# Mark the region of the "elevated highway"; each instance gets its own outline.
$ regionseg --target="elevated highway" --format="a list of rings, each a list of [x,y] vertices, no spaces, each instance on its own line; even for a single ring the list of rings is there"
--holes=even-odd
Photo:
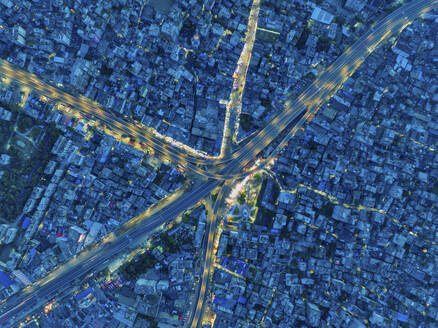
[[[43,284],[24,290],[8,299],[0,308],[0,327],[11,327],[14,323],[23,319],[36,305],[40,305],[71,287],[75,280],[83,278],[88,274],[100,270],[107,263],[110,258],[122,252],[162,225],[168,222],[209,194],[215,188],[221,184],[221,177],[236,176],[240,175],[243,168],[259,153],[268,145],[294,120],[298,120],[297,125],[304,124],[305,120],[310,120],[321,105],[326,101],[341,87],[343,82],[356,70],[366,57],[392,35],[396,35],[416,18],[438,6],[438,0],[420,0],[411,2],[398,9],[376,24],[367,35],[363,36],[349,48],[295,100],[288,102],[285,110],[281,112],[243,148],[235,153],[222,169],[218,170],[216,177],[195,183],[190,190],[168,204],[163,210],[120,234],[105,243],[97,245],[88,254],[81,254],[65,264],[63,270],[50,274]]]

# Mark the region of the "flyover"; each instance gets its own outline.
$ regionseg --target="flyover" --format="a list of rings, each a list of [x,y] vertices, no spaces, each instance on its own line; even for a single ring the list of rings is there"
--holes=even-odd
[[[204,299],[205,300],[212,267],[213,263],[213,254],[214,240],[216,236],[217,226],[218,225],[217,218],[224,201],[224,197],[229,191],[229,185],[223,185],[218,194],[216,200],[212,206],[206,202],[207,218],[207,223],[205,229],[206,235],[205,233],[202,246],[203,250],[201,253],[202,261],[202,266],[200,280],[197,288],[195,292],[195,298],[196,302],[192,306],[189,317],[184,327],[189,328],[196,328],[200,322],[205,305]]]
[[[306,114],[295,124],[290,134],[287,135],[274,152],[277,152],[298,129],[304,124],[306,119],[311,119],[319,107],[333,95],[341,87],[343,83],[360,65],[366,58],[370,54],[386,39],[393,35],[402,31],[413,19],[437,6],[437,1],[427,1],[420,3],[411,3],[397,10],[376,24],[368,34],[362,37],[352,46],[347,49],[344,54],[340,57],[328,68],[326,72],[317,78],[313,85],[306,89],[296,103],[287,103],[286,111],[293,112],[293,107],[298,105],[305,99],[309,99],[309,93],[313,98],[316,94],[314,88],[322,85],[325,92],[324,97],[308,104]],[[190,314],[189,321],[185,326],[195,328],[199,326],[204,302],[206,287],[208,283],[208,274],[212,261],[212,246],[214,223],[209,222],[204,249],[204,265],[199,287],[196,292],[196,297],[199,301],[196,305],[196,311]],[[357,52],[356,59],[353,63],[352,69],[348,70],[341,69],[338,79],[333,73],[346,63],[345,57],[352,55]],[[324,84],[328,81],[332,82],[334,80],[339,85],[333,85],[332,83]],[[232,156],[237,159],[239,158],[239,151]],[[282,121],[281,112],[280,119],[274,117],[272,121],[277,120]],[[217,213],[216,203],[214,213]],[[259,141],[251,141],[256,144]],[[285,123],[284,126],[291,123]]]
[[[231,175],[227,176],[208,172],[197,165],[214,165],[227,162],[230,158],[209,157],[205,154],[198,153],[189,147],[179,146],[167,137],[159,136],[157,132],[139,123],[132,123],[125,120],[119,115],[105,111],[99,104],[83,96],[74,96],[64,91],[59,88],[41,80],[34,74],[24,71],[5,60],[0,59],[0,76],[35,91],[44,96],[67,106],[59,106],[58,109],[65,114],[75,117],[84,118],[91,122],[95,122],[98,128],[124,142],[130,144],[136,148],[146,152],[149,147],[166,159],[174,163],[187,170],[207,178],[230,179],[234,177]],[[190,154],[184,153],[184,150]]]
[[[29,73],[15,67],[7,61],[0,60],[0,74],[32,89],[54,100],[71,106],[88,119],[95,120],[103,127],[120,136],[126,135],[133,139],[143,148],[149,146],[166,158],[184,168],[207,178],[221,179],[223,180],[240,177],[248,173],[236,172],[229,174],[215,171],[214,167],[227,164],[232,161],[249,155],[253,158],[272,142],[297,116],[305,113],[305,118],[298,123],[297,127],[302,127],[306,118],[310,120],[322,104],[326,101],[341,87],[343,83],[378,46],[385,40],[398,33],[414,19],[432,9],[436,4],[437,0],[423,0],[411,2],[396,10],[376,24],[368,33],[360,38],[339,57],[294,101],[287,101],[284,110],[276,114],[263,129],[259,131],[245,147],[235,152],[231,157],[221,158],[210,158],[184,154],[181,149],[165,139],[159,137],[147,127],[127,122],[120,117],[104,111],[98,104],[82,96],[73,96],[47,83],[38,80],[34,73]],[[214,168],[207,170],[196,165],[202,165]]]
[[[101,127],[118,134],[119,136],[126,135],[141,142],[175,161],[184,159],[185,161],[197,164],[203,164],[209,157],[205,154],[198,153],[193,149],[184,145],[179,147],[169,140],[170,138],[160,135],[154,130],[139,123],[130,123],[126,121],[120,116],[115,113],[106,112],[98,103],[83,96],[74,96],[64,91],[59,88],[41,80],[33,73],[27,72],[19,68],[5,60],[0,59],[0,75],[4,77],[7,81],[14,81],[23,86],[35,91],[44,96],[67,106],[59,109],[66,114],[73,116],[77,115],[97,122]],[[184,148],[184,153],[181,148]]]
[[[419,16],[437,7],[438,0],[422,0],[409,3],[398,9],[376,24],[368,34],[358,40],[321,75],[293,102],[288,102],[286,109],[281,112],[242,149],[233,154],[232,158],[218,174],[224,176],[239,174],[244,167],[291,123],[299,118],[297,125],[304,124],[306,120],[310,120],[317,111],[320,105],[329,98],[341,87],[343,82],[355,71],[367,56],[387,38],[398,33],[412,21]],[[171,220],[206,196],[215,188],[221,184],[220,179],[209,179],[205,181],[199,181],[192,186],[190,190],[172,202],[161,211],[121,234],[117,235],[112,239],[98,245],[93,250],[87,254],[79,256],[66,263],[66,269],[60,274],[49,277],[43,285],[31,287],[14,295],[1,306],[0,327],[9,327],[26,316],[35,306],[54,297],[71,286],[74,281],[88,274],[102,269],[108,260],[139,241],[160,226]]]

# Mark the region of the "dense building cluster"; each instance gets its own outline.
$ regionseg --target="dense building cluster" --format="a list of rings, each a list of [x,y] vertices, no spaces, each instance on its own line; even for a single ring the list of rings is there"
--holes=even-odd
[[[364,8],[366,1],[349,1],[342,7],[332,1],[307,2],[301,1],[263,1],[261,7],[258,23],[257,38],[254,46],[243,99],[244,111],[241,119],[240,136],[245,137],[264,125],[271,115],[282,108],[286,99],[295,97],[306,88],[319,73],[326,69],[328,65],[342,53],[347,45],[351,44],[372,23],[375,16],[380,14],[386,9],[383,4],[378,1],[372,1]],[[363,8],[357,10],[356,6]]]
[[[31,93],[22,111],[38,119],[42,124],[55,123],[59,129],[52,148],[43,150],[50,156],[36,184],[31,191],[15,223],[11,225],[3,224],[1,234],[4,244],[13,243],[14,248],[10,249],[8,254],[2,253],[3,266],[9,271],[19,270],[21,279],[16,278],[14,284],[6,283],[0,291],[2,300],[30,281],[38,280],[59,265],[67,261],[73,256],[109,233],[117,230],[123,223],[135,217],[160,200],[182,186],[184,180],[181,174],[172,167],[108,136],[95,132],[91,138],[84,138],[87,134],[87,128],[81,123],[52,110],[53,106],[42,101]],[[4,102],[12,87],[3,89],[0,99]],[[13,163],[6,163],[5,169]]]
[[[215,327],[235,326],[236,316],[240,320],[237,326],[254,326],[263,322],[267,326],[288,327],[306,324],[312,327],[331,325],[338,327],[398,327],[433,326],[438,319],[435,285],[437,280],[436,269],[436,220],[438,213],[435,205],[438,199],[437,109],[436,92],[436,67],[433,35],[437,25],[430,20],[416,21],[398,39],[374,53],[344,85],[328,104],[322,107],[310,124],[296,135],[278,157],[259,199],[260,217],[252,227],[242,222],[239,232],[223,232],[217,256],[229,255],[232,262],[246,261],[248,269],[236,276],[225,271],[216,270],[213,307],[217,315]]]
[[[82,94],[98,102],[108,110],[125,114],[166,135],[193,147],[213,154],[219,152],[224,118],[224,107],[219,105],[219,100],[227,98],[232,86],[232,75],[243,44],[250,4],[250,0],[240,1],[238,5],[230,1],[149,1],[60,1],[44,2],[16,1],[16,5],[8,0],[0,2],[3,8],[0,35],[2,57],[28,71],[33,72],[47,81],[58,83],[71,92]]]
[[[111,261],[107,269],[74,282],[64,301],[52,299],[39,316],[27,317],[27,327],[181,327],[192,318],[198,302],[198,286],[207,290],[200,323],[208,327],[408,327],[435,327],[438,320],[437,266],[438,212],[438,51],[436,45],[438,17],[436,9],[411,23],[400,36],[392,37],[383,47],[373,52],[340,89],[257,175],[226,183],[232,192],[224,196],[231,205],[216,218],[219,226],[208,282],[202,285],[204,258],[206,254],[211,200],[184,213],[176,222],[164,224],[137,248],[133,244]],[[219,154],[225,127],[227,109],[233,112],[231,123],[239,116],[238,138],[248,138],[301,92],[375,22],[401,4],[397,1],[369,0],[262,1],[257,20],[258,29],[251,56],[243,52],[252,0],[116,0],[112,1],[64,0],[0,0],[0,58],[73,95],[83,95],[124,120],[134,120],[164,135],[213,156]],[[80,115],[69,115],[68,104],[55,103],[49,98],[2,76],[0,98],[0,304],[83,252],[87,251],[150,208],[169,195],[188,192],[198,176],[189,174],[186,185],[180,169],[132,146],[134,142],[123,143]],[[243,96],[229,109],[230,92],[237,94],[243,83],[237,84],[242,63],[249,60]],[[258,158],[266,158],[281,141],[276,139]]]
[[[198,221],[205,224],[205,211],[203,207],[195,208],[190,214],[185,215],[183,222],[164,233],[154,235],[148,243],[147,251],[130,258],[123,266],[112,272],[106,271],[90,279],[67,301],[57,304],[53,304],[53,309],[38,320],[41,325],[47,327],[76,327],[80,326],[145,328],[150,327],[181,327],[189,316],[193,299],[194,288],[199,275],[199,259],[194,255],[196,251],[196,241],[199,235],[194,228]]]

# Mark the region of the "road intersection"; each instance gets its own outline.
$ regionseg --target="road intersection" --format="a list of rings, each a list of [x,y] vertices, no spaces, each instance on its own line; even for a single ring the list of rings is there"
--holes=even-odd
[[[416,18],[438,6],[438,0],[421,0],[408,3],[375,24],[373,28],[350,47],[295,100],[286,102],[286,108],[280,112],[242,148],[232,154],[231,158],[217,159],[210,159],[184,154],[180,149],[176,150],[162,141],[158,142],[156,136],[145,133],[143,129],[105,112],[95,104],[92,106],[88,100],[74,101],[74,97],[62,92],[62,98],[56,88],[43,83],[43,89],[34,75],[24,75],[8,64],[0,62],[0,74],[38,91],[55,100],[78,107],[82,110],[87,109],[82,115],[92,115],[95,120],[100,119],[104,124],[111,125],[128,135],[135,138],[138,143],[144,142],[158,152],[164,154],[177,164],[180,160],[190,171],[194,166],[203,178],[199,179],[178,197],[169,202],[163,209],[128,229],[116,234],[112,239],[95,245],[88,253],[79,255],[65,264],[63,270],[51,273],[42,285],[35,285],[12,296],[0,308],[0,327],[9,327],[21,320],[32,310],[70,287],[75,280],[102,269],[110,259],[142,240],[153,231],[165,224],[208,195],[225,180],[248,174],[242,171],[250,162],[285,130],[292,125],[295,130],[311,120],[321,105],[329,99],[355,71],[366,58],[370,54],[388,38],[399,33]],[[199,167],[195,164],[207,164],[208,170]]]

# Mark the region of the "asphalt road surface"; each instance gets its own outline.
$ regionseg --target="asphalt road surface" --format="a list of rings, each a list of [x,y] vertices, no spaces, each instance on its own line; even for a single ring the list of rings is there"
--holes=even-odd
[[[243,168],[274,139],[295,119],[301,114],[306,113],[299,123],[305,119],[333,94],[371,52],[386,39],[400,32],[409,22],[438,5],[438,0],[422,0],[410,2],[392,13],[374,26],[368,34],[362,37],[342,55],[319,77],[305,90],[301,96],[280,113],[243,148],[235,153],[232,158],[223,169],[218,172],[220,176],[228,176],[240,173]],[[171,220],[209,194],[214,188],[220,184],[220,180],[210,179],[195,185],[186,193],[172,202],[161,211],[123,234],[91,251],[89,255],[80,257],[80,261],[73,259],[67,263],[65,270],[51,278],[42,285],[33,287],[14,295],[1,306],[0,327],[10,327],[25,317],[35,306],[43,304],[64,290],[69,289],[74,281],[102,268],[108,260],[121,252],[161,225]],[[53,98],[53,93],[46,96]]]

